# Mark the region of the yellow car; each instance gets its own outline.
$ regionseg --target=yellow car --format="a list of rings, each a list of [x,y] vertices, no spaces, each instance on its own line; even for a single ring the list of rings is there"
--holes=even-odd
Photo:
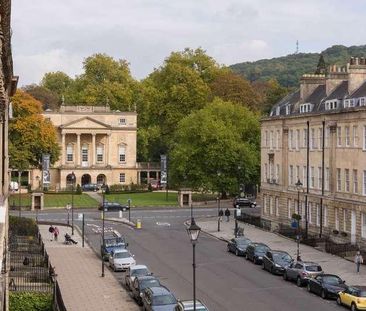
[[[366,286],[350,286],[345,290],[339,293],[337,299],[337,304],[340,305],[345,305],[351,307],[351,311],[362,310],[366,310]]]

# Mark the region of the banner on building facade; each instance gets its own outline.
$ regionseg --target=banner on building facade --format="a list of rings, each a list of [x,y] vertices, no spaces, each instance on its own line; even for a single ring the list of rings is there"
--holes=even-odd
[[[50,183],[50,171],[49,173],[50,165],[50,155],[48,154],[42,154],[42,173],[43,179],[42,177],[43,185],[49,185]]]
[[[160,177],[161,175],[160,181],[160,185],[162,186],[166,186],[167,182],[167,156],[165,155],[161,155],[161,162]]]

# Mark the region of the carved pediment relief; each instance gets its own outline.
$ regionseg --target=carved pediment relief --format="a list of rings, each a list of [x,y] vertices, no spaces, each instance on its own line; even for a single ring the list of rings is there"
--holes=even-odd
[[[65,124],[61,126],[61,128],[66,129],[106,129],[110,128],[110,125],[104,123],[94,119],[90,117],[84,117]]]

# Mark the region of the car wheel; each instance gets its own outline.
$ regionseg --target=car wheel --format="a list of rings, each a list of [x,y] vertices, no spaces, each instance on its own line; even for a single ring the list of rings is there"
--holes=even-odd
[[[338,305],[342,305],[342,302],[340,296],[337,296],[337,297],[336,301]]]
[[[248,260],[249,260],[249,258],[248,254],[245,254],[245,259]]]
[[[297,282],[296,283],[298,287],[302,287],[302,281],[300,277],[297,277]]]
[[[227,249],[227,251],[230,252],[230,248],[228,244]]]
[[[323,289],[321,293],[321,297],[324,299],[327,299],[327,292]]]
[[[257,264],[257,260],[255,256],[253,258],[253,263],[256,264]]]
[[[358,309],[355,303],[352,303],[351,306],[351,311],[357,311]]]
[[[287,273],[285,271],[283,275],[283,280],[288,281]]]
[[[274,270],[273,267],[271,267],[270,272],[272,274],[274,274]]]
[[[307,290],[310,294],[311,290],[311,287],[309,282],[307,285]]]
[[[235,255],[238,256],[239,256],[239,252],[236,248]]]
[[[265,270],[266,270],[264,260],[262,263],[262,269]]]

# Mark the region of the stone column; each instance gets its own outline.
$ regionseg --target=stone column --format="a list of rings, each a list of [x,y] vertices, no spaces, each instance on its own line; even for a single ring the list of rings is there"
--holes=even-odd
[[[106,160],[105,164],[108,165],[110,165],[110,133],[107,133],[106,140]]]
[[[329,170],[329,188],[332,195],[335,195],[336,189],[337,178],[336,151],[337,138],[336,137],[337,128],[337,124],[338,123],[334,122],[329,125],[330,129],[330,138],[329,136],[330,141],[328,145],[330,149]]]
[[[80,138],[81,134],[79,133],[75,134],[77,135],[77,145],[75,155],[76,160],[76,164],[77,166],[81,166],[81,155]]]
[[[61,165],[65,165],[66,151],[65,138],[66,134],[62,133],[61,134],[62,138],[61,147]]]
[[[91,155],[91,164],[94,166],[96,163],[96,134],[94,133],[92,133],[92,138]]]

